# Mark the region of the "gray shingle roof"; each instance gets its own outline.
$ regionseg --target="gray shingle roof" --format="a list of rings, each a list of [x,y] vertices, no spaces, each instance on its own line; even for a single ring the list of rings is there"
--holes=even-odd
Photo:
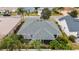
[[[54,35],[59,35],[60,33],[58,32],[60,32],[56,24],[54,23],[52,23],[46,20],[47,21],[40,20],[38,16],[36,17],[28,17],[26,21],[20,29],[17,34],[19,35],[23,35],[25,39],[39,39],[48,40],[49,39],[50,40],[54,38],[53,34]]]
[[[64,19],[65,19],[68,26],[70,32],[79,32],[79,19],[71,17],[72,16],[66,15],[68,16],[65,16],[59,19],[60,21]]]

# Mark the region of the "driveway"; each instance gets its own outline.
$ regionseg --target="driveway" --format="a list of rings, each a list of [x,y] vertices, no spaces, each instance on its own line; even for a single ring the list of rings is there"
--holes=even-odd
[[[19,16],[10,16],[8,17],[4,16],[6,17],[2,16],[0,18],[0,38],[4,37],[5,36],[11,32],[9,31],[13,31],[12,30],[20,21],[21,20]]]

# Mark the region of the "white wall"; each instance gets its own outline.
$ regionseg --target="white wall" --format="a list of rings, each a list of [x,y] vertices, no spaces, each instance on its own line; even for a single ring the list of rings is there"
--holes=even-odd
[[[38,10],[38,15],[41,16],[41,14],[42,10]]]
[[[70,32],[70,35],[75,35],[73,36],[77,37],[77,32]]]

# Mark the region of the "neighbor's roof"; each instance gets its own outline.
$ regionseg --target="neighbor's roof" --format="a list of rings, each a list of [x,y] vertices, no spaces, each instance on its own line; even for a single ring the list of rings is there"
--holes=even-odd
[[[65,19],[68,26],[70,32],[79,32],[79,19],[78,18],[74,18],[68,15],[63,17],[62,17],[59,19],[60,21]]]
[[[0,11],[8,10],[12,11],[17,9],[17,7],[0,7]]]
[[[58,32],[60,32],[56,24],[54,23],[50,23],[52,22],[40,20],[39,16],[34,16],[32,17],[28,17],[26,20],[26,21],[20,29],[17,34],[19,35],[23,35],[25,39],[43,39],[48,40],[49,39],[53,39],[55,37],[53,35],[57,34],[57,35],[61,34]]]

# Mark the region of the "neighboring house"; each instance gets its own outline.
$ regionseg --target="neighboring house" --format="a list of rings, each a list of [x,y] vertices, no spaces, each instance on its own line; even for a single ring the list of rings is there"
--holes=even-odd
[[[44,8],[38,8],[38,15],[41,16],[41,13]]]
[[[0,13],[2,14],[7,10],[10,12],[15,12],[17,8],[18,7],[0,7]]]
[[[45,7],[42,7],[38,8],[38,15],[41,16],[41,13],[44,8],[47,8]],[[49,10],[52,10],[53,7],[49,7]]]
[[[61,11],[59,12],[63,15],[68,15],[68,13],[69,13],[75,8],[71,7],[63,7],[65,8]]]
[[[40,17],[38,16],[32,16],[34,17],[30,16],[29,16],[26,21],[20,29],[17,34],[18,35],[23,35],[24,39],[28,39],[37,40],[51,40],[55,38],[60,35],[60,32],[57,25],[53,22],[53,23],[46,20],[40,19]]]
[[[14,11],[12,12],[16,11],[17,7],[0,7],[0,11],[6,11],[4,10]]]
[[[73,35],[77,37],[79,37],[79,19],[78,18],[74,18],[69,15],[65,15],[67,16],[64,16],[60,18],[59,19],[59,23],[61,27],[61,28],[68,36]]]

